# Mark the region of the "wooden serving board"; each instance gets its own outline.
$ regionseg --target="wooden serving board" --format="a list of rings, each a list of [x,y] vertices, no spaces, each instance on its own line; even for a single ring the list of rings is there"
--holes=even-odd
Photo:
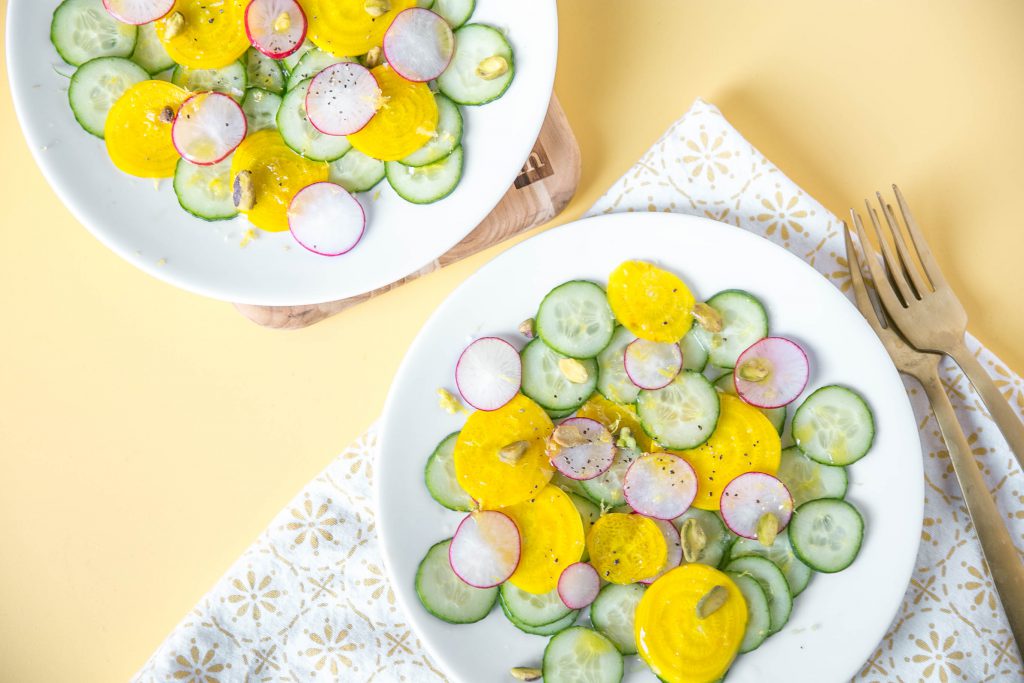
[[[580,178],[581,166],[580,149],[557,98],[553,95],[538,139],[526,164],[512,186],[493,210],[468,236],[446,253],[420,270],[380,289],[351,298],[319,304],[298,306],[261,306],[236,304],[237,311],[260,326],[276,329],[298,329],[310,326],[342,311],[401,285],[502,242],[520,233],[549,221],[564,209],[576,192]]]

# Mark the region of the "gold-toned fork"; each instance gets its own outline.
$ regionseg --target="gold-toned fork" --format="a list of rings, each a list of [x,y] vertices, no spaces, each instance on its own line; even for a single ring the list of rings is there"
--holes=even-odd
[[[857,307],[879,337],[899,371],[918,379],[927,395],[944,440],[986,560],[1019,649],[1024,650],[1024,564],[1019,557],[999,510],[990,494],[948,397],[941,382],[938,369],[942,355],[917,351],[893,329],[885,315],[877,311],[869,296],[862,272],[861,261],[848,229],[845,229],[846,250]],[[862,240],[868,264],[874,257]],[[874,269],[870,269],[875,283]]]
[[[976,357],[965,346],[967,316],[964,308],[944,277],[913,217],[902,193],[897,186],[892,185],[910,242],[905,240],[892,207],[886,203],[880,193],[875,193],[888,229],[883,229],[877,213],[866,199],[865,204],[882,253],[886,274],[875,257],[859,215],[851,209],[851,215],[859,237],[861,247],[865,250],[867,264],[886,312],[902,335],[917,349],[951,356],[961,368],[977,391],[1009,445],[1020,466],[1024,469],[1024,426]]]

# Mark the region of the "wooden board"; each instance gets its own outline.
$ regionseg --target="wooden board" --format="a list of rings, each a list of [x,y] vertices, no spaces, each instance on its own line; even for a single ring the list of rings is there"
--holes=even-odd
[[[371,298],[506,240],[520,233],[549,221],[564,209],[576,192],[580,179],[581,163],[579,146],[556,97],[552,97],[540,135],[526,164],[512,186],[491,213],[461,242],[424,268],[380,289],[352,298],[319,304],[300,306],[260,306],[236,304],[237,311],[259,325],[275,329],[298,329],[307,327]]]

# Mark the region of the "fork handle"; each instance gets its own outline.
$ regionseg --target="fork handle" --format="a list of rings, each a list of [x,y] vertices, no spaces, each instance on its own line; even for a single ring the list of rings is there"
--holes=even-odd
[[[1014,412],[1012,408],[974,354],[962,342],[949,353],[964,372],[979,394],[1015,456],[1020,467],[1024,470],[1024,425]]]
[[[948,397],[936,371],[921,380],[948,449],[951,461],[997,590],[1019,649],[1024,651],[1024,562],[1020,558],[993,498],[990,494]]]

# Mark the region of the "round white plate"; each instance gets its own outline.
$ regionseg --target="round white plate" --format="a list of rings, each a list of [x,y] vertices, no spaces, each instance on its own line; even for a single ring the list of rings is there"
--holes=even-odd
[[[862,393],[875,413],[877,433],[871,453],[851,467],[848,499],[860,509],[866,521],[866,536],[858,558],[849,569],[834,575],[816,575],[797,600],[789,624],[755,652],[739,657],[728,677],[729,683],[776,681],[816,683],[845,682],[859,669],[884,635],[905,593],[917,551],[923,514],[923,475],[919,436],[904,386],[884,349],[863,318],[834,286],[796,256],[754,234],[705,219],[680,215],[626,213],[585,220],[539,235],[505,252],[466,281],[432,316],[410,349],[394,381],[384,412],[378,473],[379,521],[386,563],[399,601],[426,647],[453,679],[467,683],[507,680],[509,667],[538,665],[547,639],[520,633],[497,608],[484,620],[474,625],[451,626],[426,613],[412,588],[418,562],[433,543],[451,536],[461,515],[444,510],[430,498],[422,479],[424,462],[438,441],[460,427],[465,417],[449,416],[438,407],[436,388],[454,389],[453,370],[461,350],[475,336],[495,334],[522,346],[523,338],[515,333],[519,321],[532,316],[545,293],[565,280],[583,278],[606,284],[608,274],[624,259],[637,258],[661,264],[679,274],[701,299],[727,288],[748,289],[766,303],[772,332],[799,340],[810,353],[812,376],[804,396],[823,384],[843,383]],[[636,657],[628,657],[626,681],[652,683],[657,680]]]
[[[9,73],[17,113],[34,156],[59,197],[93,234],[122,257],[151,274],[170,283],[207,296],[240,303],[275,305],[298,305],[347,298],[387,285],[425,266],[459,242],[491,211],[514,181],[540,131],[551,95],[557,56],[557,18],[555,0],[532,0],[528,3],[480,0],[471,21],[491,24],[506,31],[515,53],[516,77],[503,98],[482,107],[465,107],[465,175],[453,195],[432,205],[418,206],[404,201],[383,181],[376,189],[359,197],[367,210],[368,226],[362,242],[349,254],[333,258],[314,255],[297,245],[288,233],[261,233],[244,248],[240,244],[249,225],[243,218],[213,224],[192,217],[179,207],[168,178],[157,187],[153,181],[133,178],[118,171],[108,159],[103,142],[81,130],[67,104],[67,80],[53,70],[62,63],[47,38],[56,0],[10,0],[7,19],[7,54]]]

